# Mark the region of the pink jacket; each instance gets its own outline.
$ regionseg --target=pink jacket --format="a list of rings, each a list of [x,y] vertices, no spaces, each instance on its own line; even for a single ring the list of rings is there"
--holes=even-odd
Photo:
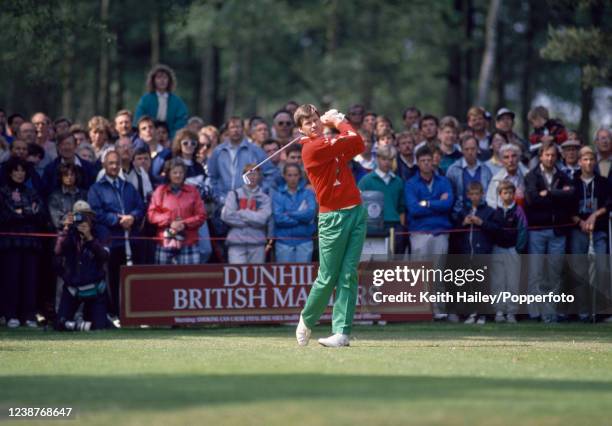
[[[164,232],[176,218],[181,218],[185,224],[185,238],[184,245],[189,246],[197,243],[198,239],[198,230],[204,223],[206,219],[206,214],[203,202],[198,191],[195,186],[188,184],[183,184],[182,188],[177,194],[173,194],[170,189],[170,185],[166,184],[159,186],[154,192],[147,213],[149,222],[158,227],[158,238],[162,239]]]

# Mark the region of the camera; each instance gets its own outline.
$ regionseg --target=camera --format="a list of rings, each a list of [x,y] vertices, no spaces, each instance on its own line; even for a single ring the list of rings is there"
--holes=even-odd
[[[80,213],[74,213],[73,216],[73,222],[76,226],[77,225],[81,223],[85,220],[84,215]]]
[[[73,331],[90,331],[92,323],[88,321],[85,321],[81,319],[77,319],[76,321],[65,321],[64,326],[66,330]]]

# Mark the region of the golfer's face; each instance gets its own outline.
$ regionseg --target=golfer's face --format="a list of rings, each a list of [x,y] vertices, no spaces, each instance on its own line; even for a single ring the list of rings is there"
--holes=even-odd
[[[319,136],[323,134],[323,126],[319,117],[309,117],[302,120],[302,124],[300,129],[306,136],[311,137]]]

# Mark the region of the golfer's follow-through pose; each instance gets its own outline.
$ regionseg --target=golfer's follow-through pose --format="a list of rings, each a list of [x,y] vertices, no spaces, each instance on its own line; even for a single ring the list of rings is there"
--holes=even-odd
[[[302,139],[303,148],[302,155],[304,166],[310,181],[314,187],[319,207],[318,228],[319,236],[319,270],[301,315],[296,334],[298,344],[303,346],[308,344],[312,327],[316,324],[326,308],[334,289],[336,290],[332,321],[332,336],[318,340],[320,344],[330,347],[348,346],[357,297],[358,283],[357,269],[366,233],[366,213],[361,204],[361,197],[348,164],[350,160],[364,150],[364,142],[344,117],[335,110],[328,111],[322,117],[313,105],[302,105],[296,111],[294,117],[296,124],[306,137]],[[335,127],[341,134],[328,138],[323,135],[324,126]]]

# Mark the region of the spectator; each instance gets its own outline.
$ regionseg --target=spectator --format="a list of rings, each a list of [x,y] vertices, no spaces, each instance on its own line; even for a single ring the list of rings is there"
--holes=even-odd
[[[147,116],[143,116],[137,121],[138,136],[134,142],[134,147],[138,148],[142,146],[146,146],[149,148],[153,161],[160,154],[168,155],[170,151],[161,144],[160,144],[156,136],[155,123],[151,117]]]
[[[138,228],[134,224],[139,224],[143,218],[144,208],[142,200],[133,185],[119,177],[120,167],[119,153],[110,149],[102,158],[105,173],[103,177],[91,187],[88,196],[88,202],[96,214],[97,236],[105,243],[110,239],[110,256],[108,264],[110,299],[109,314],[116,317],[119,313],[119,273],[120,265],[125,265],[130,259],[130,253],[133,261],[138,264],[140,254],[136,251],[137,245],[130,244],[129,236],[137,236]]]
[[[376,117],[375,132],[375,134],[380,134],[388,132],[392,132],[393,130],[392,124],[389,118],[388,118],[384,116],[380,115]]]
[[[199,141],[198,149],[196,155],[196,159],[198,163],[202,165],[207,174],[207,165],[209,157],[213,154],[211,149],[212,143],[210,138],[205,131],[200,130],[198,134],[198,143]]]
[[[180,158],[173,158],[167,165],[168,169],[169,183],[159,186],[154,193],[147,214],[150,223],[156,226],[159,241],[156,252],[155,259],[155,264],[196,264],[200,262],[200,254],[198,248],[198,229],[205,223],[206,215],[203,202],[196,187],[185,183],[187,167]]]
[[[411,251],[415,260],[434,261],[434,268],[442,268],[445,263],[445,257],[448,251],[448,235],[447,230],[451,229],[450,215],[454,202],[452,187],[448,179],[434,173],[432,151],[425,145],[416,152],[417,163],[419,170],[417,174],[406,182],[404,191],[408,215],[408,227],[411,232],[410,239]],[[443,320],[448,318],[443,303],[433,303],[434,319]],[[442,291],[442,283],[437,281],[434,285],[436,291]]]
[[[279,110],[274,114],[273,119],[273,130],[272,134],[274,139],[278,140],[281,146],[286,145],[292,138],[292,131],[294,127],[293,119],[291,115],[288,111],[284,110]]]
[[[419,121],[421,117],[421,113],[419,109],[413,106],[405,109],[402,116],[403,123],[405,131],[409,131],[418,130],[419,126]]]
[[[114,120],[114,128],[117,134],[118,138],[124,137],[129,139],[132,141],[136,136],[132,126],[132,112],[126,109],[122,109],[116,113]]]
[[[604,177],[610,178],[612,166],[612,135],[610,129],[599,128],[595,134],[595,144],[597,152],[597,162],[595,172]]]
[[[270,130],[268,124],[262,120],[251,124],[251,129],[250,134],[252,142],[259,147],[263,149],[263,144],[266,140],[270,139]]]
[[[68,133],[72,124],[68,119],[64,117],[59,117],[61,118],[56,119],[54,123],[55,133],[57,135],[65,133]]]
[[[363,134],[359,132],[361,135],[365,145],[365,150],[361,154],[357,155],[354,159],[364,170],[366,174],[372,171],[376,168],[376,155],[373,151],[373,144],[372,139]]]
[[[305,188],[302,182],[302,171],[297,164],[287,163],[284,167],[283,175],[285,183],[273,194],[272,200],[274,219],[274,235],[277,240],[275,246],[276,262],[281,263],[292,263],[296,262],[303,263],[312,262],[313,244],[312,237],[316,229],[315,220],[317,206],[314,194],[310,189]]]
[[[95,166],[96,160],[95,152],[93,146],[88,143],[80,143],[77,147],[75,152],[80,158],[84,160],[89,162]]]
[[[520,150],[515,144],[506,144],[501,147],[500,151],[503,164],[503,168],[498,173],[493,176],[488,188],[486,200],[488,205],[494,209],[501,206],[501,200],[499,197],[499,186],[501,182],[506,181],[513,183],[514,187],[513,193],[515,197],[514,201],[520,206],[524,206],[525,190],[525,183],[524,174],[519,161],[520,155]]]
[[[462,228],[470,231],[461,233],[458,238],[459,248],[459,253],[469,255],[468,266],[473,267],[473,256],[478,255],[487,255],[491,253],[492,249],[492,242],[493,234],[499,230],[499,224],[494,220],[495,210],[485,204],[484,197],[484,189],[482,183],[476,180],[472,180],[467,184],[466,191],[466,202],[462,208],[458,215],[458,222]],[[485,324],[486,320],[484,315],[476,310],[470,314],[465,323],[468,324]],[[475,286],[470,285],[469,294],[477,290]],[[474,145],[474,149],[477,149],[477,140],[473,137]]]
[[[516,144],[522,151],[524,155],[524,162],[526,163],[528,159],[528,152],[529,147],[527,142],[518,136],[513,130],[515,114],[507,108],[502,108],[497,111],[495,125],[497,130],[505,135],[508,142]]]
[[[149,197],[153,190],[152,182],[148,173],[144,167],[145,159],[141,158],[137,167],[134,163],[135,158],[133,145],[128,137],[120,137],[115,144],[115,149],[119,156],[120,160],[120,168],[119,177],[124,180],[132,184],[140,196],[145,206],[148,204]],[[150,153],[147,147],[144,146],[139,148],[139,155],[143,155],[150,158]],[[100,179],[105,172],[101,171]]]
[[[354,104],[348,109],[347,116],[348,120],[355,129],[359,129],[362,125],[364,120],[365,111],[365,107],[360,104]]]
[[[27,327],[36,327],[37,323],[35,319],[36,309],[36,293],[38,277],[38,264],[42,247],[41,238],[25,236],[3,236],[0,240],[0,250],[3,264],[4,286],[2,290],[2,298],[3,306],[9,328],[18,328],[24,320]],[[4,164],[5,184],[0,187],[0,232],[31,233],[41,232],[44,222],[44,206],[40,197],[35,190],[25,185],[31,170],[23,158],[13,157]]]
[[[192,184],[192,185],[203,186],[206,179],[206,175],[203,167],[196,159],[198,140],[197,134],[187,129],[182,129],[177,132],[172,144],[172,158],[180,158],[186,167],[186,172],[185,176],[186,182]]]
[[[270,161],[274,166],[273,174],[274,184],[272,188],[275,189],[280,185],[284,183],[283,177],[281,173],[281,170],[285,162],[281,163],[281,155],[286,155],[286,151],[282,154],[274,156]],[[263,143],[262,148],[268,158],[281,148],[279,142],[273,139],[268,139]]]
[[[486,160],[485,164],[491,171],[494,176],[504,167],[501,157],[500,152],[500,148],[504,145],[509,143],[507,136],[503,133],[495,129],[490,135],[490,158]],[[481,155],[481,160],[483,158]]]
[[[138,103],[134,117],[134,125],[136,126],[142,116],[149,116],[168,124],[169,134],[170,139],[174,138],[176,132],[187,125],[188,115],[188,110],[183,100],[174,93],[177,86],[177,80],[173,70],[166,65],[158,64],[152,68],[147,77],[146,84],[147,93],[142,96]]]
[[[228,256],[229,263],[242,264],[263,263],[265,259],[266,229],[268,221],[271,215],[271,202],[269,196],[265,194],[259,185],[261,178],[261,172],[257,169],[250,174],[250,183],[230,192],[227,196],[221,214],[221,218],[230,228],[227,236]],[[250,171],[256,163],[247,163],[242,170],[243,174]]]
[[[491,156],[490,149],[490,133],[487,128],[486,111],[483,107],[473,106],[467,111],[467,124],[472,130],[478,142],[479,150],[482,156],[487,159]]]
[[[10,156],[10,146],[4,136],[0,136],[0,163],[2,163],[6,161]]]
[[[203,132],[209,137],[211,144],[209,158],[215,148],[219,145],[219,131],[215,126],[209,125],[208,126],[204,126],[201,130],[201,132]]]
[[[78,200],[87,200],[87,190],[84,190],[79,187],[81,176],[81,172],[74,163],[63,163],[58,166],[55,178],[58,180],[58,184],[53,186],[55,188],[50,194],[48,203],[51,220],[56,231],[63,229],[65,216],[72,211],[74,205]]]
[[[36,171],[33,164],[25,160],[28,158],[28,146],[24,140],[17,139],[12,142],[9,158],[19,158],[25,161],[26,167],[27,169],[25,185],[29,188],[34,189],[40,195],[43,189],[43,183],[41,177]],[[7,162],[5,162],[0,165],[0,186],[7,184],[5,170]]]
[[[8,116],[7,123],[8,124],[6,133],[5,137],[8,143],[11,144],[17,138],[21,124],[25,122],[25,118],[19,113],[15,113]]]
[[[529,151],[531,156],[535,155],[542,143],[555,143],[559,146],[568,139],[567,132],[561,121],[549,118],[549,112],[544,106],[537,106],[529,111],[527,118],[534,130],[529,139]]]
[[[87,131],[79,125],[71,125],[69,132],[74,138],[78,148],[83,144],[91,145]],[[92,160],[84,158],[84,159],[92,163],[96,162]]]
[[[610,279],[606,279],[608,256],[606,256],[607,250],[608,217],[612,207],[612,187],[607,179],[594,173],[596,158],[594,151],[589,147],[584,147],[579,151],[581,173],[574,178],[573,185],[575,189],[572,213],[572,220],[576,226],[571,229],[569,245],[570,263],[577,292],[576,299],[578,303],[579,317],[581,321],[591,321],[591,315],[597,313],[590,310],[591,302],[588,280],[589,274],[587,256],[591,242],[595,253],[596,285],[595,291],[605,294],[608,290]]]
[[[285,105],[283,109],[284,109],[290,113],[290,114],[292,118],[299,105],[296,101],[292,100],[289,100]]]
[[[42,160],[45,159],[45,151],[40,145],[34,144],[30,144],[27,148],[28,154],[26,158],[26,161],[31,164],[38,175],[42,177],[44,170],[44,164],[51,164],[47,162]]]
[[[440,122],[438,134],[438,138],[440,142],[439,147],[442,152],[441,160],[439,166],[445,176],[449,167],[458,160],[462,158],[461,150],[459,148],[456,143],[459,129],[457,120],[452,117],[445,117]]]
[[[571,223],[570,214],[574,193],[572,183],[567,176],[556,168],[557,150],[555,144],[543,144],[539,152],[540,165],[531,170],[525,177],[527,216],[529,225],[538,228],[529,231],[529,251],[531,255],[529,265],[529,291],[531,295],[544,294],[551,292],[557,294],[560,288],[567,229],[566,226]],[[540,306],[529,304],[530,315],[534,317],[541,316],[544,322],[557,322],[556,307],[553,303],[544,303]],[[548,268],[548,277],[545,276]]]
[[[402,180],[406,181],[416,174],[417,168],[414,155],[414,149],[416,142],[414,134],[415,133],[403,131],[397,135],[398,152],[397,161],[397,173]]]
[[[461,145],[463,157],[450,166],[445,176],[449,179],[452,185],[455,201],[453,208],[453,217],[460,223],[460,216],[462,211],[469,205],[468,194],[468,187],[471,182],[479,182],[483,189],[483,193],[486,193],[490,182],[492,178],[492,174],[488,167],[478,160],[478,140],[474,137],[469,136],[461,140]]]
[[[377,133],[376,137],[377,145],[377,149],[380,147],[389,145],[391,146],[395,146],[395,136],[393,132],[390,130],[386,129],[381,132],[382,133]]]
[[[76,142],[70,133],[58,134],[57,143],[57,148],[59,156],[52,162],[46,166],[43,176],[43,181],[45,186],[43,195],[47,196],[54,190],[61,188],[61,183],[58,177],[58,170],[61,164],[74,164],[77,169],[80,176],[78,184],[81,189],[87,191],[94,182],[96,178],[95,166],[91,163],[78,157],[76,153]]]
[[[169,129],[167,123],[157,120],[154,122],[155,128],[155,138],[159,144],[164,148],[170,148]]]
[[[20,126],[17,138],[26,142],[28,145],[36,143],[36,129],[34,125],[30,122],[23,122]]]
[[[512,296],[518,294],[521,271],[521,261],[519,253],[523,253],[527,244],[527,221],[524,211],[515,201],[515,185],[510,181],[506,180],[499,183],[497,190],[500,201],[495,213],[495,219],[501,227],[495,233],[493,239],[491,274],[491,294],[497,294],[508,291]],[[517,302],[507,301],[509,302],[496,304],[496,323],[504,320],[509,323],[516,323],[516,315],[518,311],[518,306]]]
[[[107,290],[104,267],[109,258],[109,251],[94,234],[94,223],[95,213],[86,201],[77,201],[74,205],[72,212],[65,218],[62,231],[57,239],[55,247],[55,254],[63,258],[62,274],[63,282],[62,292],[55,326],[56,330],[77,331],[85,331],[102,329],[106,328],[107,312]],[[84,305],[82,320],[75,320],[75,314],[80,304]]]
[[[393,146],[387,145],[379,148],[377,155],[377,166],[375,169],[360,180],[358,186],[361,191],[376,191],[381,192],[384,196],[383,212],[385,233],[392,228],[397,232],[405,232],[405,203],[403,195],[404,187],[404,181],[393,173],[392,169],[392,165],[397,155],[396,149]],[[401,234],[396,237],[396,254],[403,254],[405,250],[405,244]]]
[[[96,156],[96,160],[100,159],[105,151],[112,147],[111,138],[111,126],[107,119],[101,116],[94,116],[88,121],[89,137]]]
[[[580,142],[576,140],[567,140],[561,144],[561,152],[562,160],[558,162],[557,167],[563,172],[572,180],[576,174],[579,174],[580,168],[578,160],[578,152],[581,146]]]
[[[204,126],[205,124],[203,119],[197,116],[193,116],[188,119],[186,128],[192,131],[197,134]]]
[[[363,131],[367,134],[367,138],[370,139],[374,136],[377,115],[373,112],[366,112],[363,118],[362,127],[359,129]]]
[[[243,134],[241,118],[237,117],[231,117],[228,122],[228,140],[225,141],[215,149],[208,163],[208,167],[210,175],[211,183],[215,196],[219,200],[220,204],[224,204],[227,193],[242,186],[242,171],[246,164],[254,163],[256,164],[262,161],[266,158],[266,154],[262,149],[247,141]],[[275,170],[275,166],[269,162],[262,166],[264,177],[262,188],[266,189],[273,186],[273,182]]]
[[[31,121],[35,128],[36,134],[36,144],[42,147],[45,152],[43,162],[40,166],[42,170],[43,168],[57,157],[57,153],[55,143],[53,142],[51,120],[43,112],[38,112],[31,117]]]
[[[439,143],[438,139],[438,126],[439,122],[437,117],[430,114],[424,115],[419,123],[419,130],[423,139],[419,145],[415,148],[417,152],[421,147],[424,141],[430,149],[430,150]]]

